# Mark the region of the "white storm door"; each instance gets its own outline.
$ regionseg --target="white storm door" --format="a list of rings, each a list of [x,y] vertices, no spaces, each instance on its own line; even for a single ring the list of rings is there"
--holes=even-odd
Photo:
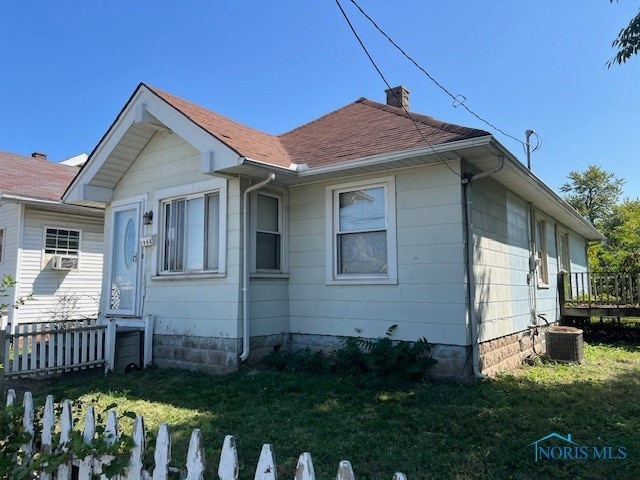
[[[108,313],[117,315],[134,316],[139,315],[140,303],[140,281],[142,266],[140,244],[141,203],[132,203],[115,207],[112,211],[111,257],[109,284],[109,304]]]

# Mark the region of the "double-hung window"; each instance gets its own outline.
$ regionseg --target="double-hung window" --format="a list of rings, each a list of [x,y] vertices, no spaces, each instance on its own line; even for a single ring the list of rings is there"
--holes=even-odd
[[[535,234],[536,256],[539,261],[538,272],[538,284],[544,286],[549,285],[547,249],[546,228],[546,221],[541,218],[536,218],[535,223]]]
[[[169,199],[162,202],[162,223],[163,233],[162,240],[161,269],[162,273],[175,273],[215,271],[219,270],[219,230],[220,198],[218,192],[192,195]]]
[[[331,256],[328,260],[327,279],[328,283],[397,283],[397,273],[395,217],[395,184],[393,176],[373,181],[352,183],[327,189],[327,231],[331,233],[327,243],[327,250]]]
[[[80,247],[80,231],[78,230],[55,228],[46,228],[45,233],[45,254],[61,255],[66,256],[78,256]]]
[[[256,271],[264,270],[275,271],[282,271],[281,255],[282,247],[282,218],[281,197],[258,193],[256,197],[257,206],[255,262]]]
[[[558,264],[560,272],[565,272],[570,273],[571,269],[570,261],[569,246],[569,236],[567,232],[559,231],[557,237],[558,259]]]

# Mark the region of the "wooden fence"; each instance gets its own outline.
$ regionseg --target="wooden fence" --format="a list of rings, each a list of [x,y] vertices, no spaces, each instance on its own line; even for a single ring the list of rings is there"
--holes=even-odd
[[[60,435],[60,448],[64,449],[70,440],[74,422],[72,415],[72,403],[69,399],[64,401],[59,422],[55,416],[55,409],[52,395],[47,397],[43,414],[41,432],[37,432],[34,423],[34,410],[31,392],[26,392],[23,399],[23,426],[32,436],[31,440],[20,447],[27,457],[33,457],[38,443],[40,451],[47,452],[55,451],[53,431],[58,431]],[[154,466],[150,474],[144,467],[145,433],[143,416],[136,415],[132,436],[134,445],[130,455],[128,465],[123,474],[115,477],[119,480],[168,480],[171,472],[177,470],[169,465],[171,458],[171,441],[166,422],[161,424],[158,431],[154,455]],[[37,478],[43,480],[90,480],[94,478],[107,479],[102,473],[102,467],[110,462],[112,457],[88,456],[84,458],[72,458],[68,463],[60,465],[52,474],[42,473]],[[194,429],[191,434],[185,467],[181,477],[187,480],[203,480],[205,470],[204,447],[200,429]],[[236,480],[239,475],[239,465],[237,452],[233,436],[227,435],[224,440],[217,471],[217,475],[220,480]],[[254,476],[254,480],[277,480],[277,469],[272,446],[266,443],[262,448]],[[316,480],[311,455],[307,451],[299,456],[294,480]],[[83,441],[89,445],[96,440],[96,423],[94,409],[90,406],[86,412],[82,433]],[[118,419],[115,410],[109,410],[104,428],[104,441],[114,445],[119,435]],[[350,461],[340,461],[336,476],[336,480],[355,480]],[[15,391],[9,390],[7,397],[7,406],[15,405],[16,397]],[[406,480],[404,473],[396,472],[392,480]]]
[[[82,369],[99,367],[105,365],[105,342],[106,326],[98,324],[96,319],[75,320],[22,323],[16,325],[14,333],[6,332],[3,345],[4,349],[4,358],[0,355],[0,363],[4,363],[4,373],[6,378],[14,378],[63,372]]]

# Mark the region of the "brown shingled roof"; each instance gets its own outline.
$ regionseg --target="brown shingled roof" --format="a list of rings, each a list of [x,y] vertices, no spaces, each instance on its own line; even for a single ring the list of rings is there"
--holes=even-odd
[[[306,163],[310,168],[330,165],[371,156],[463,140],[490,135],[487,131],[445,123],[428,116],[412,113],[410,120],[403,109],[382,104],[363,98],[286,133],[276,136],[264,133],[156,88],[147,86],[153,92],[206,131],[241,155],[276,166],[288,168],[291,163],[301,164]]]
[[[262,132],[237,122],[226,117],[164,91],[147,85],[149,89],[206,131],[241,155],[263,162],[287,168],[291,162],[288,154],[279,141],[278,137]]]
[[[36,199],[58,201],[79,170],[77,167],[54,163],[41,158],[37,158],[0,151],[0,193]]]
[[[412,121],[403,109],[382,104],[362,98],[353,103],[280,136],[282,142],[295,163],[306,163],[311,167],[319,167],[370,156],[435,145],[482,136],[491,135],[485,131],[449,124],[424,115],[410,113]]]

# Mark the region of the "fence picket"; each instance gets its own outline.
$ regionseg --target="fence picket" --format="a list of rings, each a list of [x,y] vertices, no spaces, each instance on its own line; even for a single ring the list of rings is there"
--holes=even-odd
[[[155,449],[153,474],[151,475],[144,469],[143,458],[145,447],[145,437],[144,418],[137,415],[132,434],[134,446],[130,455],[128,468],[122,474],[109,480],[168,480],[171,457],[171,440],[166,422],[159,426]],[[39,480],[90,480],[94,478],[107,479],[102,473],[102,468],[114,458],[109,455],[97,456],[89,455],[84,458],[75,458],[59,466],[53,474],[40,473]],[[186,463],[186,475],[183,480],[203,480],[205,468],[204,447],[200,429],[194,429],[191,435]],[[221,452],[218,473],[220,480],[237,480],[239,473],[238,456],[234,437],[228,434],[224,440]],[[42,452],[51,452],[56,422],[53,396],[48,395],[44,408],[40,447]],[[277,471],[275,458],[271,444],[263,444],[253,480],[277,480]],[[59,420],[60,442],[58,450],[67,453],[74,422],[72,415],[72,402],[65,399]],[[306,452],[300,455],[296,468],[295,480],[316,480],[311,454]],[[103,437],[106,444],[113,445],[119,437],[119,430],[117,412],[112,409],[107,414]],[[86,412],[83,425],[82,439],[85,444],[92,444],[96,439],[96,419],[94,407],[90,406]],[[23,424],[25,429],[33,435],[35,430],[34,422],[33,399],[30,393],[26,392],[23,399]],[[337,471],[336,480],[356,480],[350,461],[342,460]],[[7,394],[7,406],[15,405],[16,400],[15,390],[9,390]],[[28,454],[34,452],[34,446],[32,441],[29,445],[23,445],[22,450]],[[392,480],[407,480],[406,476],[400,472],[396,472]]]
[[[53,439],[53,431],[55,427],[55,417],[53,397],[52,395],[48,395],[46,399],[43,417],[43,425],[41,435],[41,451],[45,453],[49,453],[52,451]],[[41,475],[40,480],[52,480],[52,473],[43,472]]]
[[[89,406],[85,418],[83,432],[83,440],[85,444],[90,444],[93,442],[95,435],[95,417],[94,406]],[[93,458],[91,455],[77,461],[78,471],[78,478],[90,478],[93,474]]]
[[[71,432],[73,427],[72,408],[72,404],[70,400],[64,400],[60,421],[60,447],[63,452],[69,451],[67,446],[71,439]],[[70,461],[59,466],[57,472],[57,480],[71,480],[72,476],[72,466]]]
[[[27,456],[31,456],[33,452],[33,447],[34,425],[34,419],[33,400],[31,392],[27,392],[24,394],[23,403],[24,412],[23,417],[23,427],[25,431],[31,435],[30,440],[26,443],[22,445],[22,450]]]
[[[7,393],[6,405],[7,407],[12,406],[15,404],[16,398],[16,394],[14,389],[9,389]]]
[[[204,457],[204,449],[202,443],[201,429],[194,429],[191,435],[188,449],[186,466],[187,470],[187,475],[185,480],[202,480],[205,468]],[[222,476],[219,477],[222,480]]]
[[[159,427],[154,458],[155,465],[152,476],[152,480],[167,480],[168,476],[168,467],[171,460],[171,440],[168,431],[168,427],[166,423],[162,423]]]
[[[113,408],[107,412],[107,418],[103,435],[104,440],[107,445],[114,445],[119,437],[117,413]],[[103,469],[103,466],[108,464],[112,461],[114,457],[110,455],[102,455],[101,457],[94,459],[93,470],[95,474],[100,474],[100,480],[116,480],[120,479],[120,476],[116,476],[109,479],[102,473]]]
[[[275,457],[271,445],[265,443],[262,448],[256,469],[254,480],[277,480],[277,475]]]
[[[340,462],[336,478],[336,480],[356,480],[354,475],[351,463],[348,461],[344,460]]]
[[[143,460],[144,450],[146,445],[145,440],[145,435],[144,420],[142,416],[136,415],[132,436],[133,438],[134,446],[131,453],[129,466],[126,478],[129,480],[144,480],[143,471]]]
[[[315,475],[312,461],[311,456],[309,452],[305,452],[300,455],[296,468],[295,480],[315,480]]]

